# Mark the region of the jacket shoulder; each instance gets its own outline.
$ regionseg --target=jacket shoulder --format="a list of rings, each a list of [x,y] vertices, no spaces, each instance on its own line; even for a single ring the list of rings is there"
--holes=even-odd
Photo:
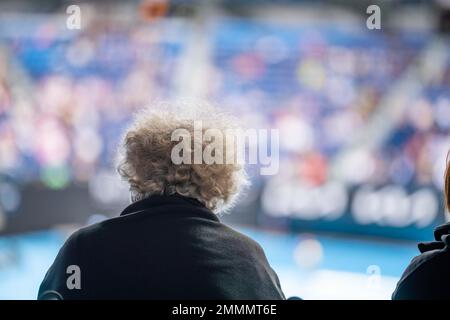
[[[448,271],[450,267],[450,253],[447,247],[424,252],[413,258],[401,277],[391,298],[395,300],[412,299],[428,299],[443,298],[443,296],[449,297],[450,293],[449,289],[445,289],[445,285],[449,279]]]
[[[82,263],[80,255],[79,240],[80,231],[78,230],[71,234],[60,249],[53,263],[47,272],[39,288],[38,299],[51,300],[58,300],[65,299],[69,294],[67,286],[67,273],[72,270],[71,266],[79,267]]]

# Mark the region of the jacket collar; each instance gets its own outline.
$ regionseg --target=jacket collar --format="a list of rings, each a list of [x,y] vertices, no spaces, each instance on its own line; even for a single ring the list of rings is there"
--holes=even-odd
[[[218,217],[203,204],[199,201],[193,198],[182,196],[178,194],[171,195],[153,195],[143,199],[135,202],[131,204],[123,210],[120,216],[126,215],[143,211],[151,212],[155,208],[163,206],[184,206],[186,209],[186,211],[193,212],[198,212],[198,215],[205,216],[210,219],[217,221],[219,221]]]
[[[437,227],[434,231],[434,235],[435,241],[429,242],[425,242],[419,243],[418,247],[421,253],[422,253],[433,250],[439,249],[443,249],[450,245],[450,222],[445,224]]]

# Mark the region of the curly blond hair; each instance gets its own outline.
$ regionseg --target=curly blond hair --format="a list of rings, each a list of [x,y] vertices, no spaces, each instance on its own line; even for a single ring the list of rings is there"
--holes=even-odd
[[[120,148],[118,171],[122,178],[128,182],[133,202],[137,201],[152,195],[169,195],[178,194],[196,199],[214,212],[225,211],[231,207],[243,187],[249,184],[243,165],[235,163],[191,164],[187,163],[175,164],[171,157],[173,147],[179,142],[172,140],[172,133],[179,128],[194,135],[194,121],[201,121],[203,133],[209,129],[220,130],[224,135],[227,130],[236,128],[236,120],[226,114],[220,112],[213,106],[204,102],[195,104],[183,103],[159,103],[137,113],[132,124],[127,130]],[[203,141],[202,151],[208,142]],[[188,152],[193,152],[194,145]]]

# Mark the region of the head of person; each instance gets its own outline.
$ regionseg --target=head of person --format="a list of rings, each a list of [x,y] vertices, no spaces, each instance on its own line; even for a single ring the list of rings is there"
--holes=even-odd
[[[132,201],[137,201],[153,195],[172,195],[176,194],[196,199],[212,211],[217,213],[231,208],[243,187],[249,184],[243,165],[236,162],[218,161],[211,163],[194,161],[197,153],[211,147],[212,138],[204,134],[210,132],[224,136],[236,130],[236,119],[222,112],[213,106],[204,102],[189,103],[185,102],[179,103],[160,103],[146,108],[135,114],[133,123],[126,131],[120,147],[119,156],[118,172],[129,185]],[[213,152],[217,156],[225,157],[230,147],[235,148],[236,144],[226,145],[222,140],[224,148],[215,148]],[[180,162],[180,152],[183,158],[192,160]],[[181,142],[185,148],[180,149]]]

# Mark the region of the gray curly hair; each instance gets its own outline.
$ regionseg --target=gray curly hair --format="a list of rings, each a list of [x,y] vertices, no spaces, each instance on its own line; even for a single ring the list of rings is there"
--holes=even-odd
[[[194,121],[201,121],[203,133],[209,129],[220,130],[225,136],[225,132],[230,133],[229,129],[236,129],[236,119],[224,113],[220,112],[210,104],[203,102],[192,103],[160,103],[144,109],[136,114],[133,122],[126,132],[119,150],[119,158],[118,171],[122,178],[127,181],[130,187],[132,201],[137,201],[152,195],[169,195],[178,194],[196,199],[214,212],[226,211],[232,206],[243,187],[249,184],[243,165],[236,162],[231,163],[195,164],[175,164],[171,158],[172,149],[178,143],[172,140],[172,133],[178,129],[186,130],[193,135],[194,131]],[[207,144],[202,141],[202,151]],[[191,152],[195,148],[189,148]]]

